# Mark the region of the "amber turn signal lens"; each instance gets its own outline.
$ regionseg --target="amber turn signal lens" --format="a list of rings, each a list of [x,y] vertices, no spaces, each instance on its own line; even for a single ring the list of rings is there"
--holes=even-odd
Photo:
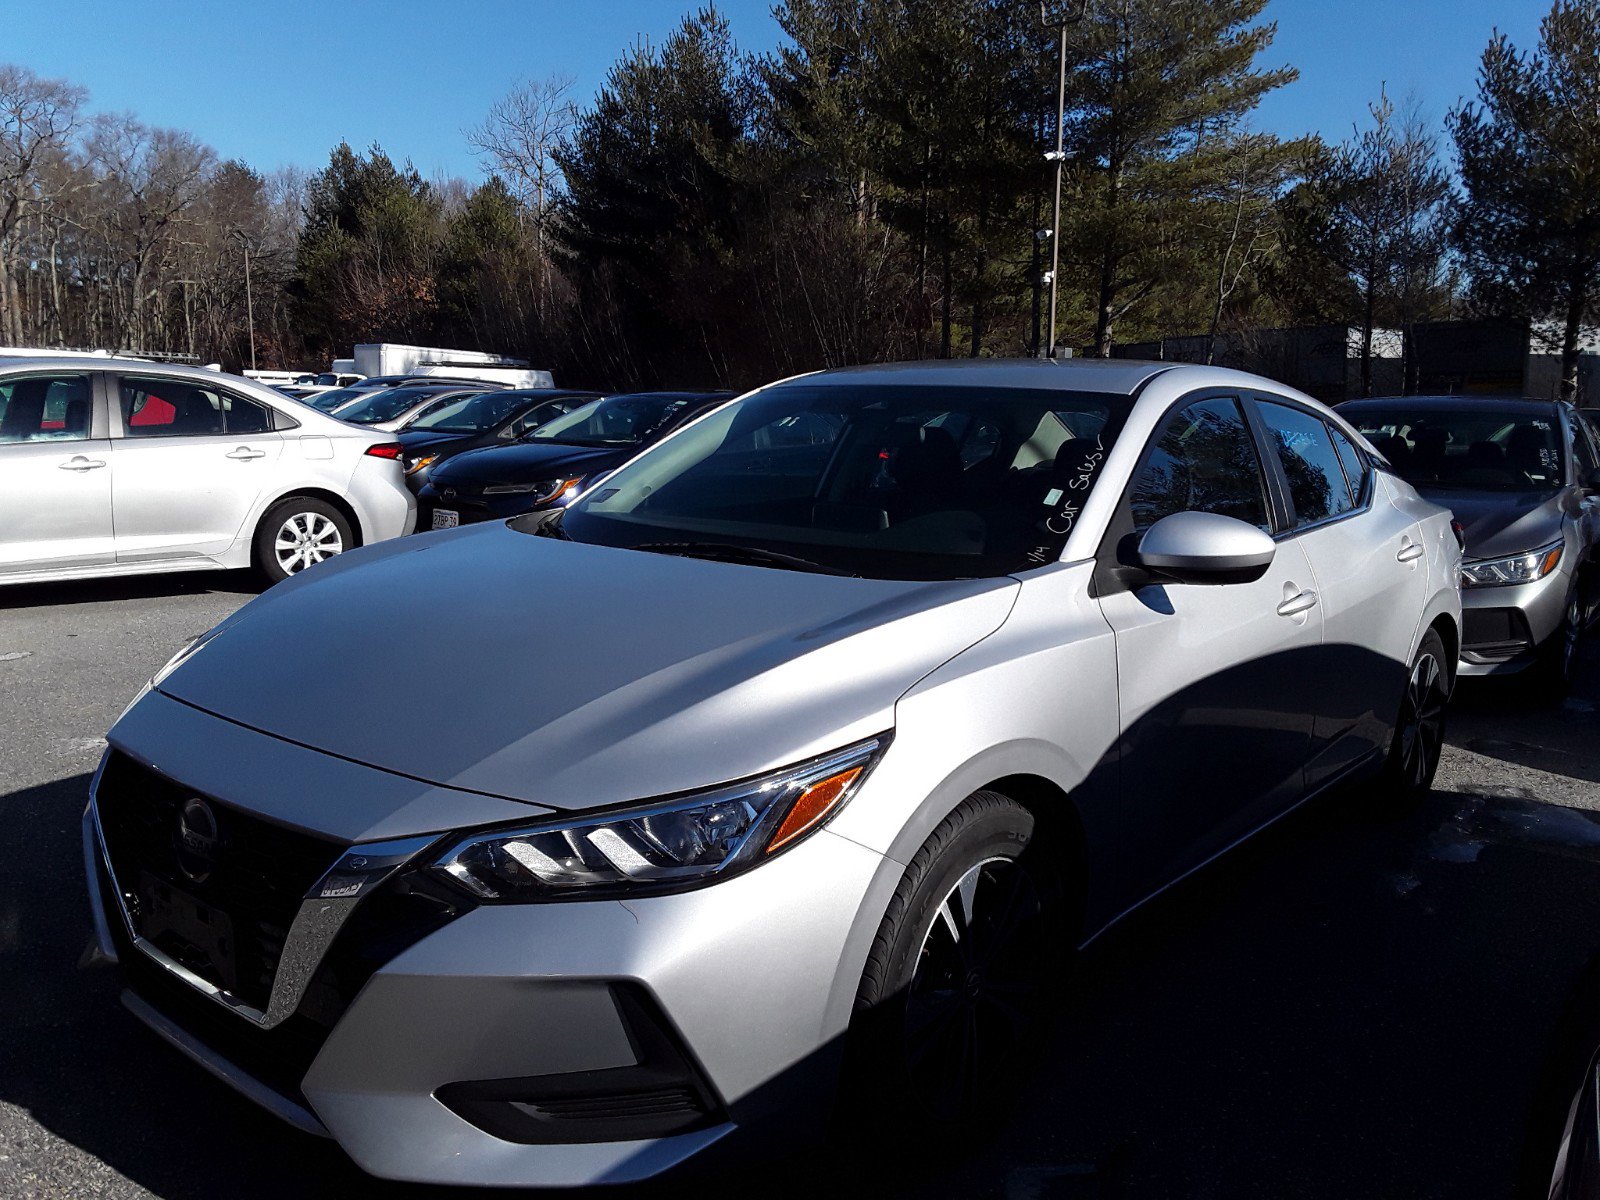
[[[1540,567],[1539,575],[1540,579],[1553,571],[1561,559],[1563,550],[1563,546],[1556,546],[1547,553]]]
[[[767,846],[767,853],[771,853],[797,838],[819,823],[838,803],[863,770],[858,766],[812,784],[797,798]]]

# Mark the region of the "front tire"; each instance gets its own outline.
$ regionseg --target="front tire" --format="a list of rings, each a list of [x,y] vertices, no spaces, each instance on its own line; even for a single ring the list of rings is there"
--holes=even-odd
[[[1453,672],[1442,639],[1436,630],[1430,629],[1424,637],[1409,669],[1388,756],[1384,766],[1384,790],[1390,799],[1415,803],[1431,789],[1442,753],[1446,711],[1453,686]]]
[[[1070,936],[1059,869],[1043,851],[1031,812],[1003,794],[981,790],[947,816],[912,859],[880,925],[859,989],[850,1035],[845,1101],[869,1124],[888,1120],[913,1133],[947,1132],[1001,1115],[1016,1085],[1039,1060],[1046,1020],[1058,1001]]]
[[[306,496],[291,496],[273,505],[262,518],[253,542],[253,559],[258,575],[270,586],[338,554],[355,545],[349,520],[329,502]]]
[[[1547,702],[1556,702],[1566,696],[1574,683],[1584,629],[1582,596],[1579,588],[1574,586],[1566,607],[1562,623],[1538,650],[1538,660],[1530,673],[1530,679],[1539,692],[1539,697]]]

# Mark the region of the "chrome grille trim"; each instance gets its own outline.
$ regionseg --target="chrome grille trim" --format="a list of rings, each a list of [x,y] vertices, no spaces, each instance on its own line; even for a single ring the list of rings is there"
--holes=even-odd
[[[111,860],[99,813],[97,773],[91,789],[89,810],[93,820],[95,841],[130,943],[144,955],[192,988],[262,1028],[272,1028],[292,1016],[339,930],[362,900],[401,867],[440,838],[438,834],[351,846],[327,869],[302,900],[285,939],[265,1012],[238,998],[182,965],[136,932]]]

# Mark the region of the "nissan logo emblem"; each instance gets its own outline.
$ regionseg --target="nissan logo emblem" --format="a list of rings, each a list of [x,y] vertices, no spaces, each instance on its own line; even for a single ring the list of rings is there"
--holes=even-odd
[[[176,840],[178,867],[191,882],[202,883],[208,878],[214,865],[219,844],[219,829],[215,813],[205,801],[196,796],[187,801],[180,812]]]

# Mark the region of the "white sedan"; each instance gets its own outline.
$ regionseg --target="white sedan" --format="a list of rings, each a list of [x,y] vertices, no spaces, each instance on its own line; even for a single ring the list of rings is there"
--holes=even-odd
[[[383,434],[345,423],[245,379],[202,369],[115,358],[0,357],[0,584],[199,569],[252,567],[273,583],[352,547],[409,533],[415,522],[415,501],[402,480],[398,444]]]

